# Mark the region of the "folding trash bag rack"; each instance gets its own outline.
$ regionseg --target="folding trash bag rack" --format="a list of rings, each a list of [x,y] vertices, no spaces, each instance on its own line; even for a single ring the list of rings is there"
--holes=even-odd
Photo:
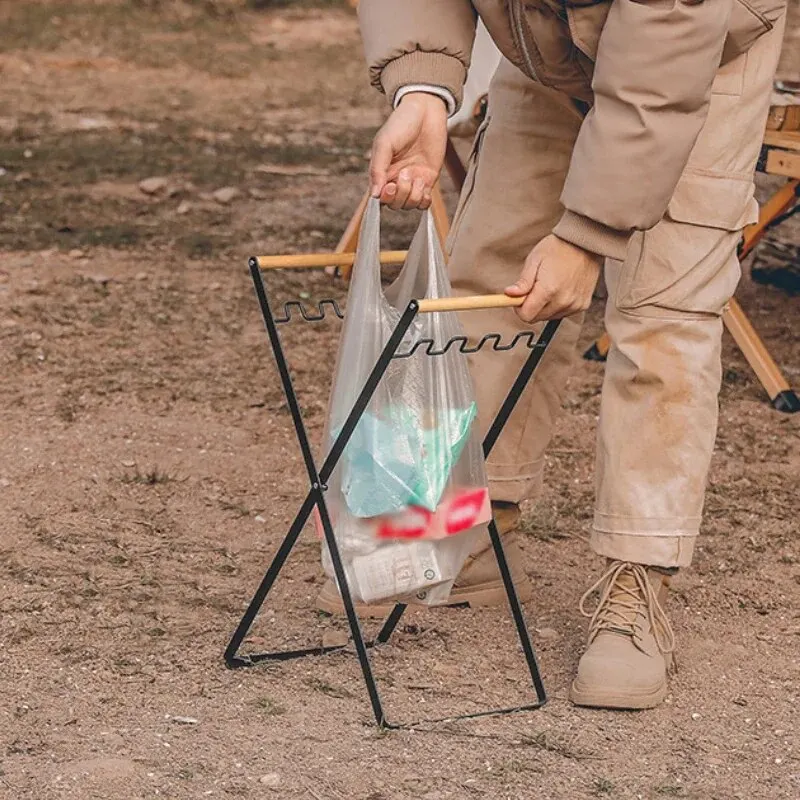
[[[559,326],[559,320],[547,321],[538,337],[532,330],[519,332],[511,341],[504,343],[498,333],[488,333],[471,346],[465,336],[456,336],[443,343],[421,338],[397,352],[414,319],[420,314],[518,306],[523,300],[500,295],[412,300],[400,317],[321,466],[315,461],[277,326],[291,321],[296,310],[303,321],[312,322],[323,320],[329,311],[342,320],[344,316],[335,299],[321,300],[311,312],[301,301],[286,302],[280,316],[275,316],[269,301],[262,271],[268,268],[351,266],[355,255],[351,253],[321,253],[308,255],[250,258],[249,268],[308,476],[309,489],[289,529],[223,654],[229,668],[248,667],[267,660],[280,661],[344,650],[349,645],[321,646],[295,650],[241,654],[239,650],[312,512],[316,509],[330,553],[353,641],[377,725],[384,728],[401,729],[418,723],[392,723],[386,718],[368,654],[369,649],[387,642],[404,614],[407,605],[397,602],[373,640],[366,641],[361,629],[325,499],[327,483],[391,361],[410,357],[419,351],[432,358],[443,355],[452,347],[468,355],[488,347],[497,352],[509,351],[519,346],[529,349],[529,353],[483,440],[483,453],[487,458]],[[496,524],[493,518],[488,525],[490,537],[521,646],[537,699],[527,704],[447,717],[429,722],[472,718],[540,708],[547,700],[536,657]],[[387,251],[380,254],[382,264],[402,264],[406,251]]]

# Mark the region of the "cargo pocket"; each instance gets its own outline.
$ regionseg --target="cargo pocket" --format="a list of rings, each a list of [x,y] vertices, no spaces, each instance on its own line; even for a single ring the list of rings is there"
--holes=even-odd
[[[723,64],[718,70],[712,85],[712,95],[722,95],[738,97],[742,95],[745,85],[745,79],[748,55],[749,54],[745,53]]]
[[[447,239],[445,250],[448,256],[451,254],[453,246],[466,210],[474,192],[478,165],[483,142],[491,118],[488,113],[476,132],[467,163],[467,172]]]
[[[688,172],[682,176],[662,221],[654,229],[634,235],[625,263],[615,262],[609,268],[617,271],[615,303],[620,310],[641,315],[669,316],[673,314],[703,316],[721,314],[736,288],[740,275],[736,249],[743,227],[757,220],[758,211],[752,178],[744,176],[724,176]]]

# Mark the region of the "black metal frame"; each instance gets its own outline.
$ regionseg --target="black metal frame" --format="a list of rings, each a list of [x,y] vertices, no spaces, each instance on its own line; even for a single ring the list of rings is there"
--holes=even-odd
[[[297,308],[305,321],[317,321],[325,318],[325,308],[329,306],[337,317],[344,318],[335,300],[323,300],[311,314],[298,302],[285,303],[283,315],[276,318],[272,311],[257,258],[250,258],[249,268],[309,479],[309,490],[294,520],[224,652],[225,664],[231,668],[249,667],[266,660],[285,660],[343,650],[347,645],[313,647],[299,650],[268,652],[240,655],[239,650],[313,510],[317,509],[341,594],[351,633],[376,722],[382,728],[396,729],[407,728],[419,723],[392,723],[386,719],[367,649],[388,641],[407,607],[397,603],[372,641],[365,640],[355,608],[325,500],[328,480],[340,458],[358,422],[368,405],[391,360],[410,357],[420,349],[432,357],[443,354],[453,345],[464,353],[474,353],[490,343],[494,350],[507,351],[524,341],[530,352],[485,437],[483,444],[484,456],[488,456],[559,326],[558,320],[548,322],[539,336],[526,332],[517,336],[508,344],[502,344],[500,334],[487,334],[475,347],[468,347],[466,337],[454,337],[437,350],[431,340],[418,340],[406,352],[397,353],[399,346],[420,310],[418,302],[412,300],[401,316],[321,467],[317,469],[278,331],[278,325],[292,320],[292,308]],[[523,705],[449,717],[448,720],[472,718],[540,708],[547,699],[534,650],[496,525],[493,519],[489,525],[489,533],[520,642],[536,695],[536,701]]]

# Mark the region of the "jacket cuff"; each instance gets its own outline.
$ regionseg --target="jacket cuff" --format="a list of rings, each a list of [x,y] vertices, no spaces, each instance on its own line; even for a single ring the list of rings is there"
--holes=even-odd
[[[592,219],[566,209],[560,220],[552,231],[557,237],[596,254],[621,261],[625,259],[628,245],[632,232],[614,229]]]
[[[450,93],[454,98],[457,110],[461,104],[464,84],[466,79],[466,70],[462,62],[456,57],[437,52],[415,51],[399,57],[386,64],[381,73],[381,86],[393,105],[396,93],[402,87],[412,84],[425,84],[442,88]]]

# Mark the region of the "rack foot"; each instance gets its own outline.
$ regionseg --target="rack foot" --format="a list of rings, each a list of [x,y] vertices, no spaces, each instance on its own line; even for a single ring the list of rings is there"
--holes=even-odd
[[[777,410],[786,413],[795,413],[800,411],[800,399],[794,390],[789,389],[780,392],[771,400],[773,407]]]

